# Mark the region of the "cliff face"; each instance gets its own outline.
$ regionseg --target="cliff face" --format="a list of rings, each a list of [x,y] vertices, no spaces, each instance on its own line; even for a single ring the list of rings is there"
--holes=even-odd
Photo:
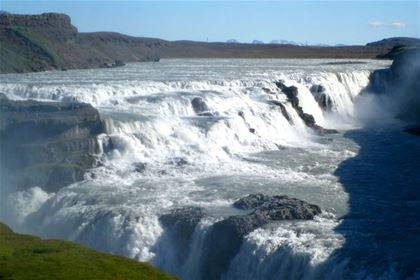
[[[392,99],[395,109],[396,116],[403,120],[414,123],[420,124],[420,49],[415,48],[404,51],[398,55],[397,55],[389,69],[381,69],[373,72],[370,78],[370,83],[369,90],[378,94],[388,95]]]
[[[2,186],[7,186],[15,190],[21,190],[38,185],[45,190],[50,192],[77,181],[82,180],[85,172],[96,164],[96,155],[100,150],[96,136],[102,132],[102,124],[98,112],[90,104],[76,103],[60,103],[28,101],[13,101],[2,98],[0,102],[0,169]]]
[[[0,15],[0,73],[42,71],[56,69],[94,68],[115,65],[115,61],[152,61],[159,60],[148,39],[136,38],[114,33],[80,33],[71,23],[70,17],[63,14],[47,13],[39,15],[16,15],[4,14]]]

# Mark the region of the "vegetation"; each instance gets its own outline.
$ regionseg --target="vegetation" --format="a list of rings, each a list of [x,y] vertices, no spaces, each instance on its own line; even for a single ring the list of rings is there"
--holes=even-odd
[[[53,240],[42,240],[38,237],[27,235],[17,234],[12,231],[5,225],[0,223],[0,279],[28,279],[32,280],[41,279],[74,280],[81,279],[85,280],[92,279],[99,279],[101,280],[112,279],[118,280],[123,279],[176,279],[159,271],[148,264],[135,261],[125,257],[115,256],[97,252],[91,249],[85,248],[72,242]]]

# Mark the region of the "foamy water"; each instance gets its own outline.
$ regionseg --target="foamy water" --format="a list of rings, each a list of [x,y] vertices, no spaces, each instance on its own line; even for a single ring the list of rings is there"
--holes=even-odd
[[[196,279],[202,250],[205,232],[217,219],[232,214],[231,203],[244,195],[259,192],[274,195],[289,195],[320,205],[324,213],[312,221],[275,223],[254,231],[247,236],[239,252],[232,261],[228,271],[220,277],[226,279],[335,279],[357,275],[347,265],[347,257],[332,261],[330,257],[346,243],[346,237],[334,229],[341,224],[341,219],[349,210],[349,194],[334,172],[340,163],[358,155],[360,145],[342,135],[348,130],[363,127],[368,116],[361,118],[357,107],[360,92],[368,85],[371,71],[388,66],[388,61],[362,61],[358,64],[329,64],[330,60],[173,60],[152,63],[130,64],[125,67],[112,69],[78,70],[0,76],[0,92],[4,92],[9,98],[66,101],[75,100],[90,103],[98,109],[106,128],[106,133],[98,138],[101,143],[112,142],[113,150],[99,155],[102,165],[89,171],[84,181],[62,189],[57,193],[47,193],[37,186],[25,192],[10,194],[10,207],[12,215],[3,215],[2,219],[19,231],[34,233],[46,238],[69,239],[100,250],[149,262],[184,279]],[[203,220],[197,227],[185,259],[176,258],[177,244],[171,244],[163,238],[165,230],[157,218],[168,210],[185,206],[203,206],[212,217]],[[325,127],[338,129],[340,134],[319,136],[306,126],[274,83],[279,80],[297,87],[299,100],[304,112],[313,115],[317,123]],[[325,93],[331,100],[331,109],[325,110],[318,105],[317,94],[310,91],[313,85],[322,85]],[[194,111],[191,101],[200,96],[213,116],[198,116]],[[291,118],[290,122],[284,117],[279,107],[269,103],[270,99],[282,102]]]

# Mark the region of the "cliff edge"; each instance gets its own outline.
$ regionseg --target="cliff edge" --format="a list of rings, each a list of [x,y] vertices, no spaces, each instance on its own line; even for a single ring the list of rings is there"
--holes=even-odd
[[[9,100],[3,96],[0,100],[0,168],[2,191],[13,190],[24,190],[31,187],[38,186],[49,192],[54,192],[64,186],[83,179],[85,171],[95,166],[97,154],[101,151],[97,137],[103,130],[98,111],[88,104],[71,102],[39,102],[31,100],[23,101],[15,101]]]

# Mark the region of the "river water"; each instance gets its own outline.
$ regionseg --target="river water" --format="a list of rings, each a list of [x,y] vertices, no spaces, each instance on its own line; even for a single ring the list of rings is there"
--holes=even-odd
[[[419,221],[415,218],[420,206],[418,192],[411,188],[420,186],[418,157],[420,149],[418,138],[401,132],[402,124],[386,111],[380,98],[362,91],[368,85],[370,73],[376,69],[389,67],[390,62],[365,60],[312,60],[172,59],[154,63],[138,63],[119,68],[0,75],[0,91],[13,99],[27,99],[88,102],[98,109],[107,131],[97,139],[103,144],[112,143],[112,149],[103,152],[97,157],[101,164],[87,173],[84,181],[68,186],[55,193],[46,193],[39,185],[26,191],[9,194],[10,211],[1,218],[18,231],[36,234],[46,238],[56,238],[72,240],[96,249],[149,262],[184,279],[200,279],[199,267],[213,265],[200,262],[204,244],[203,237],[214,222],[236,212],[230,205],[237,199],[251,193],[292,196],[319,205],[324,212],[311,221],[293,221],[273,223],[249,233],[226,272],[219,276],[223,279],[397,279],[420,277],[415,248],[419,248]],[[165,229],[159,222],[159,216],[173,209],[185,206],[203,206],[208,214],[197,227],[187,250],[165,238]],[[299,105],[323,127],[337,129],[339,133],[320,136],[306,126],[274,82],[281,80],[298,88]],[[203,113],[195,112],[191,102],[196,98],[205,103]],[[330,107],[326,109],[319,105],[321,91],[330,101]],[[272,104],[271,99],[283,103],[290,120],[286,119],[279,107]],[[321,85],[319,92],[313,89]]]

